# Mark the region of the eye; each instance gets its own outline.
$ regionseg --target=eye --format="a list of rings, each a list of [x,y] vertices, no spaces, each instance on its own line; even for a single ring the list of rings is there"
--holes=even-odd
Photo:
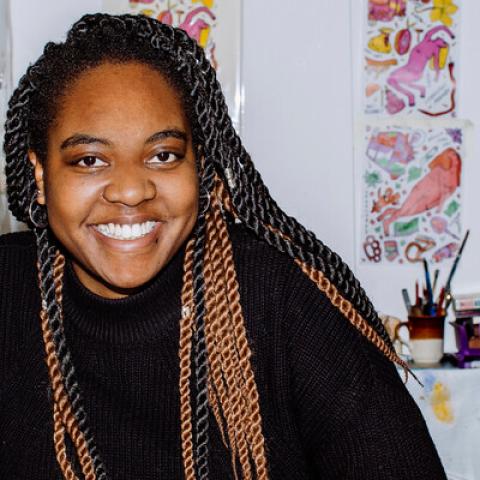
[[[177,154],[167,151],[163,151],[165,152],[160,152],[154,156],[150,158],[147,162],[149,164],[158,165],[163,164],[167,164],[172,163],[176,161],[180,158]]]
[[[96,168],[105,166],[107,163],[96,156],[90,155],[91,156],[87,156],[83,157],[76,162],[76,165],[86,168]]]

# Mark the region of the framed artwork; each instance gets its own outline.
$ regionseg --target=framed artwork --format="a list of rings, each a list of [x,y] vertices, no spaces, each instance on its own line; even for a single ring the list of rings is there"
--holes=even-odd
[[[238,132],[240,128],[243,102],[243,95],[241,81],[241,0],[103,0],[103,10],[108,13],[119,14],[123,13],[142,14],[153,17],[165,23],[182,28],[204,48],[207,56],[216,70],[218,78],[224,92],[230,115]]]

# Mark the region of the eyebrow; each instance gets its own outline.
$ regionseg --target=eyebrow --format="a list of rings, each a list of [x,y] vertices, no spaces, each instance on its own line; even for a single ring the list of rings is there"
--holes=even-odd
[[[77,145],[99,143],[108,146],[113,145],[108,140],[101,138],[96,137],[86,134],[74,134],[63,141],[60,146],[60,151]]]
[[[186,141],[187,141],[187,134],[183,131],[178,129],[172,128],[174,129],[169,129],[157,132],[150,136],[145,142],[145,144],[150,144],[163,139],[171,137]]]
[[[107,146],[112,146],[112,142],[106,139],[89,135],[87,134],[78,133],[69,137],[62,142],[60,146],[60,150],[64,150],[79,145],[83,145],[97,143]],[[182,140],[187,141],[187,133],[181,130],[173,128],[160,131],[155,133],[146,139],[145,144],[150,144],[164,139],[173,137]]]

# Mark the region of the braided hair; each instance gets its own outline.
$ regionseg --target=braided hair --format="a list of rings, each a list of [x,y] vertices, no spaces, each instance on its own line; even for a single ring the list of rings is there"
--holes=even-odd
[[[52,394],[53,438],[57,460],[65,479],[77,479],[80,472],[87,480],[107,480],[108,474],[90,430],[63,326],[62,279],[65,260],[49,228],[46,209],[36,202],[36,184],[27,153],[33,149],[42,162],[47,160],[47,137],[59,104],[69,85],[80,73],[106,62],[139,62],[158,70],[180,95],[192,132],[194,144],[202,149],[197,161],[199,174],[199,214],[186,248],[181,299],[179,354],[180,421],[183,465],[186,480],[206,480],[209,476],[209,412],[213,414],[231,458],[232,470],[235,478],[267,480],[268,472],[258,393],[251,361],[252,353],[248,343],[227,224],[233,219],[278,250],[288,255],[354,326],[388,358],[408,371],[406,364],[399,358],[371,303],[352,272],[342,259],[278,206],[269,193],[235,131],[215,72],[201,49],[185,32],[144,16],[95,14],[82,17],[70,30],[64,44],[47,43],[41,57],[27,69],[10,101],[5,130],[5,144],[8,205],[15,217],[33,228],[37,244],[38,276],[42,302],[40,316]]]

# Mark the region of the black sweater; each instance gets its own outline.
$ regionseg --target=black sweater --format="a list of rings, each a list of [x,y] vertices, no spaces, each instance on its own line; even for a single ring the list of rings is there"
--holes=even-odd
[[[235,227],[232,236],[242,304],[253,357],[253,365],[259,392],[270,479],[434,480],[446,478],[436,451],[419,410],[405,388],[395,367],[359,334],[306,277],[290,259]],[[96,296],[83,287],[68,264],[65,275],[64,298],[65,329],[90,425],[111,480],[177,480],[183,478],[180,436],[178,378],[178,343],[183,252],[181,250],[144,291],[124,299],[110,300]],[[0,479],[52,480],[61,477],[54,455],[52,411],[39,319],[40,304],[35,271],[35,248],[32,233],[0,236]],[[211,414],[210,480],[231,479],[230,458],[223,445],[214,418]]]

